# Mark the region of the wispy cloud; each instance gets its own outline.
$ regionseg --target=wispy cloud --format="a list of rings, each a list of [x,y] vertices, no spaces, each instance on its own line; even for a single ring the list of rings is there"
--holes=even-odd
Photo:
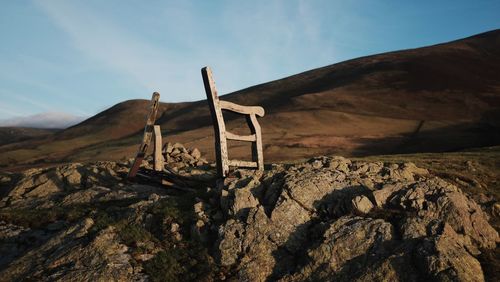
[[[77,116],[66,113],[58,112],[47,112],[28,116],[12,118],[8,119],[0,120],[0,126],[24,127],[43,128],[66,128],[70,126],[74,125],[84,120],[86,117]]]
[[[4,113],[0,116],[0,117],[9,116],[16,116],[14,117],[22,116],[27,114],[27,112],[21,110],[17,107],[13,107],[3,104],[5,103],[0,102],[0,112]]]
[[[66,1],[38,1],[37,3],[56,25],[67,33],[73,42],[73,46],[90,58],[114,71],[126,74],[151,91],[158,88],[164,79],[176,77],[169,64],[178,64],[173,58],[167,58],[165,54],[153,45],[143,41],[140,37],[136,37],[124,30],[114,23],[107,20],[104,15],[99,15],[99,11],[91,10],[85,6]]]
[[[293,74],[300,71],[330,63],[333,50],[333,46],[323,44],[319,31],[320,23],[308,2],[301,1],[294,5],[289,5],[284,1],[261,2],[262,4],[226,2],[223,9],[212,16],[191,2],[175,2],[166,4],[158,8],[163,14],[148,15],[151,33],[167,33],[170,40],[161,45],[147,40],[142,36],[125,29],[110,17],[98,10],[74,2],[62,1],[37,1],[38,5],[60,29],[64,31],[72,41],[74,46],[86,56],[112,70],[124,74],[149,90],[158,90],[170,96],[176,101],[183,100],[204,99],[204,93],[200,80],[199,69],[205,65],[212,65],[215,70],[222,92],[234,91],[244,87]],[[310,63],[304,67],[304,61]],[[311,60],[303,59],[310,56]]]
[[[37,99],[33,99],[27,96],[15,95],[11,95],[12,98],[19,101],[20,103],[19,104],[22,109],[24,103],[30,104],[36,108],[41,109],[47,111],[53,110],[53,107]]]
[[[54,109],[42,101],[41,103],[38,99],[33,99],[26,95],[20,95],[16,93],[13,93],[4,89],[0,89],[0,96],[2,100],[0,103],[0,109],[9,115],[18,116],[26,115],[28,108],[34,108],[40,111],[50,111]],[[0,115],[0,119],[3,115]]]

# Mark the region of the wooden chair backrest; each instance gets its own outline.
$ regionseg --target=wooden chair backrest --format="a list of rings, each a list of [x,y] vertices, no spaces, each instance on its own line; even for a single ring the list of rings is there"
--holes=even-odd
[[[214,125],[216,157],[218,174],[224,176],[225,176],[229,170],[229,166],[227,162],[228,153],[227,152],[227,143],[225,135],[226,129],[221,107],[220,108],[217,92],[210,68],[205,66],[201,71],[208,102],[209,104],[212,120],[214,121]]]

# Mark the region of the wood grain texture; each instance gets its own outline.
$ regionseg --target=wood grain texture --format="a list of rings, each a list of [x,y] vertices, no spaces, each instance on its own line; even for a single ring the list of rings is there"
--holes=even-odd
[[[162,152],[162,139],[161,130],[159,125],[154,125],[154,136],[155,134],[154,143],[154,170],[157,171],[163,171],[164,167],[164,158]]]
[[[221,109],[219,104],[219,100],[216,89],[215,84],[213,80],[212,73],[209,67],[205,67],[201,69],[203,80],[212,119],[214,127],[215,141],[216,157],[217,171],[219,176],[225,177],[229,171],[228,158],[227,146],[227,142],[225,134],[225,125]]]
[[[225,101],[219,101],[220,106],[222,110],[227,110],[241,114],[245,114],[247,115],[254,114],[259,116],[262,117],[264,116],[265,112],[263,108],[259,106],[244,106],[236,104],[231,102]]]
[[[235,160],[229,160],[228,162],[230,166],[239,167],[256,168],[258,168],[258,163],[256,162],[251,161]]]
[[[150,144],[153,132],[153,126],[156,119],[157,111],[158,111],[160,94],[158,92],[154,92],[150,104],[150,111],[147,117],[142,141],[135,159],[133,164],[130,169],[127,178],[134,178],[140,166]]]
[[[256,141],[252,143],[252,160],[257,163],[258,170],[263,171],[264,169],[263,151],[262,148],[262,134],[260,125],[257,120],[256,116],[252,114],[252,115],[247,116],[247,123],[251,131],[256,137]]]
[[[230,132],[226,131],[226,137],[228,140],[232,140],[245,141],[252,142],[256,141],[256,136],[255,134],[249,135],[240,135],[234,134]]]

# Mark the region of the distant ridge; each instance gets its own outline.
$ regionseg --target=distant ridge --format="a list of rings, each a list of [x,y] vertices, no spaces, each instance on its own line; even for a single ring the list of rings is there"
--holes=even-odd
[[[19,127],[0,127],[0,146],[3,145],[27,140],[37,138],[48,136],[61,129],[47,129]]]
[[[85,119],[84,117],[61,112],[46,112],[27,116],[12,118],[4,120],[0,120],[0,126],[7,127],[13,127],[36,128],[53,128],[64,129],[79,123]]]

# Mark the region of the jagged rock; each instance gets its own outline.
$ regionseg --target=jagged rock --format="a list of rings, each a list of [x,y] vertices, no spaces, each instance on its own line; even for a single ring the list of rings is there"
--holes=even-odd
[[[367,189],[371,190],[375,190],[375,184],[373,180],[369,178],[364,178],[360,179],[360,184],[367,188]]]
[[[196,159],[200,159],[201,157],[201,152],[196,148],[194,148],[191,152],[191,156]]]
[[[396,192],[400,190],[404,187],[404,183],[390,183],[392,184],[387,184],[382,187],[382,189],[374,191],[373,196],[378,207],[383,207],[386,203],[389,197],[390,197]]]
[[[494,197],[490,195],[490,196],[483,194],[485,193],[480,193],[476,195],[475,195],[474,199],[478,204],[483,205],[487,205],[489,203],[494,201]]]
[[[242,245],[241,238],[244,234],[244,227],[243,223],[230,219],[223,225],[219,231],[219,236],[220,240],[218,243],[218,252],[220,264],[223,266],[229,266],[234,264],[238,261],[238,257],[242,249]]]
[[[433,279],[438,281],[483,279],[481,268],[476,258],[480,248],[495,248],[499,236],[487,221],[487,216],[474,201],[469,198],[456,187],[438,178],[429,177],[429,172],[410,163],[394,164],[354,162],[341,158],[328,158],[322,157],[300,164],[267,172],[261,177],[241,172],[234,173],[235,178],[225,180],[221,193],[221,206],[227,220],[219,229],[219,239],[216,243],[219,261],[222,265],[234,268],[236,272],[236,279],[246,281],[261,281],[272,280],[295,281],[314,280],[353,281],[416,281]],[[380,216],[395,220],[376,219]],[[356,217],[349,213],[361,215]]]
[[[499,203],[495,203],[492,207],[492,214],[497,217],[500,217],[500,205]]]
[[[354,212],[354,213],[362,215],[366,214],[370,212],[374,206],[372,202],[365,196],[357,196],[352,200],[352,204]]]
[[[484,275],[480,264],[478,260],[472,256],[468,249],[469,242],[464,242],[466,238],[457,234],[449,224],[445,223],[442,231],[435,236],[424,239],[424,242],[418,247],[416,252],[419,258],[418,262],[424,273],[428,273],[434,279],[438,281],[484,281]]]
[[[196,148],[189,150],[185,148],[182,144],[178,143],[173,144],[169,143],[166,143],[163,148],[163,155],[165,162],[165,166],[174,170],[178,171],[183,168],[197,166],[201,166],[208,163],[205,159],[201,158],[201,152]],[[152,158],[149,162],[153,162]],[[148,165],[151,166],[151,164]]]
[[[24,227],[13,224],[8,223],[4,221],[0,221],[0,240],[4,240],[17,236],[21,233],[26,231],[30,229]]]
[[[174,148],[170,155],[173,157],[174,157],[180,154],[181,152],[182,151],[177,148]]]
[[[249,176],[238,181],[232,182],[226,186],[228,187],[222,191],[221,206],[225,212],[233,216],[245,217],[249,209],[258,205],[258,202],[255,195],[257,192],[259,184],[258,178],[254,176]]]
[[[170,231],[173,232],[178,232],[179,230],[179,225],[177,223],[173,223],[172,222]]]
[[[173,146],[174,149],[178,149],[180,150],[184,149],[184,146],[180,143],[174,143]]]
[[[303,280],[307,279],[319,281],[323,281],[334,275],[344,268],[348,268],[354,270],[366,267],[366,260],[376,260],[385,256],[388,251],[384,245],[393,238],[393,225],[380,219],[368,219],[357,217],[345,216],[340,218],[331,224],[329,228],[324,232],[322,240],[319,246],[313,248],[307,252],[307,260],[311,262],[302,267],[292,280]]]
[[[335,211],[350,210],[352,200],[363,188],[355,185],[347,179],[345,174],[338,170],[332,170],[327,167],[311,162],[310,166],[300,169],[290,168],[280,180],[272,181],[264,179],[263,182],[270,182],[271,192],[262,193],[262,186],[253,177],[240,179],[229,184],[229,190],[235,190],[232,195],[241,195],[237,197],[230,197],[234,202],[232,207],[242,207],[236,210],[246,209],[247,213],[239,214],[228,209],[228,216],[235,216],[247,224],[234,222],[226,231],[228,237],[221,241],[221,246],[224,250],[231,245],[230,251],[240,247],[243,250],[258,250],[255,255],[247,254],[243,256],[250,263],[244,264],[240,263],[242,277],[251,277],[248,279],[259,281],[272,274],[273,268],[277,267],[275,256],[272,252],[282,248],[279,252],[296,252],[301,249],[306,242],[309,235],[309,229],[322,211],[330,209]],[[223,251],[229,255],[222,256],[226,264],[237,260],[231,252]],[[266,216],[264,202],[269,208]],[[273,187],[273,183],[280,185]],[[336,207],[329,207],[330,203]],[[240,183],[239,187],[234,183]],[[267,272],[262,271],[267,268]]]
[[[4,182],[8,184],[1,199],[0,220],[0,280],[12,281],[23,280],[50,281],[58,280],[81,281],[144,281],[148,279],[142,268],[143,264],[152,260],[160,247],[148,230],[163,231],[155,229],[162,220],[178,216],[178,211],[169,207],[165,210],[161,210],[167,192],[164,187],[130,183],[125,178],[130,167],[128,163],[96,162],[88,164],[70,164],[52,168],[30,170],[14,175]],[[164,239],[186,247],[181,231],[186,229],[172,225],[172,231],[164,233]],[[208,215],[204,215],[203,226],[198,222],[201,238],[208,234]],[[160,209],[155,211],[161,215],[163,211],[169,215],[165,218],[158,218],[159,214],[153,215],[150,210],[157,204]],[[167,220],[166,225],[171,226]]]
[[[85,166],[81,164],[70,164],[48,169],[31,169],[24,172],[19,176],[20,180],[12,185],[14,186],[0,201],[0,206],[12,208],[27,208],[31,207],[44,208],[51,208],[57,203],[63,202],[67,204],[87,202],[88,200],[100,195],[106,195],[110,188],[107,187],[117,187],[123,181],[122,176],[126,175],[128,169],[127,165],[113,162],[98,162]],[[89,190],[81,189],[83,188],[90,188]]]
[[[170,154],[173,150],[174,146],[173,148],[173,145],[169,142],[165,144],[163,148],[164,155],[165,154]]]
[[[325,159],[325,161],[330,169],[338,170],[345,173],[348,173],[352,164],[352,162],[348,159],[341,157],[332,157],[334,158],[329,158]]]
[[[259,208],[250,210],[248,218],[245,223],[229,219],[219,232],[221,240],[218,244],[220,252],[219,259],[222,265],[229,266],[238,262],[241,267],[239,273],[241,280],[250,281],[263,281],[271,274],[277,260],[273,257],[273,252],[277,251],[277,245],[270,241],[268,237],[275,231],[271,222],[267,217],[261,207]]]
[[[188,150],[180,144],[165,144],[164,151],[170,168],[177,168],[182,175],[204,183],[203,189],[190,196],[189,208],[184,209],[179,198],[173,200],[162,187],[128,182],[124,180],[130,164],[107,162],[64,165],[56,168],[28,170],[20,174],[2,176],[1,183],[9,186],[0,202],[0,280],[123,280],[144,281],[148,279],[143,267],[161,262],[178,263],[170,253],[181,253],[180,248],[191,245],[185,239],[196,241],[204,248],[212,250],[221,272],[217,277],[245,281],[484,281],[483,272],[477,256],[485,249],[494,249],[499,239],[497,231],[488,223],[488,217],[482,208],[455,186],[410,163],[392,163],[352,161],[341,157],[318,157],[301,164],[273,166],[262,174],[251,170],[237,170],[214,186],[207,184],[213,175],[211,167],[193,167],[203,159],[193,150]],[[39,210],[53,217],[41,225],[35,221],[44,219],[35,214]],[[499,210],[493,199],[485,201],[485,209]],[[183,209],[171,209],[170,200]],[[187,269],[189,265],[183,257],[182,267]],[[61,216],[67,209],[71,216]],[[161,249],[166,256],[158,258]],[[32,220],[23,225],[22,219]]]
[[[466,236],[471,240],[479,247],[484,248],[494,248],[499,239],[497,231],[487,222],[488,216],[482,211],[481,207],[468,197],[455,186],[444,181],[438,178],[430,178],[413,184],[406,189],[402,190],[390,200],[391,205],[412,212],[416,212],[416,217],[421,220],[417,220],[412,221],[412,225],[423,225],[420,227],[411,227],[418,229],[429,229],[426,227],[434,221],[441,221],[447,223],[458,233]]]
[[[117,242],[113,227],[106,229],[99,233],[91,242],[87,242],[82,237],[91,226],[86,222],[81,222],[57,234],[40,246],[30,251],[10,264],[0,272],[2,279],[13,281],[21,278],[40,281],[51,281],[55,280],[70,281],[85,281],[141,279],[141,275],[133,274],[133,268],[130,264],[130,256],[127,252],[127,247]]]

